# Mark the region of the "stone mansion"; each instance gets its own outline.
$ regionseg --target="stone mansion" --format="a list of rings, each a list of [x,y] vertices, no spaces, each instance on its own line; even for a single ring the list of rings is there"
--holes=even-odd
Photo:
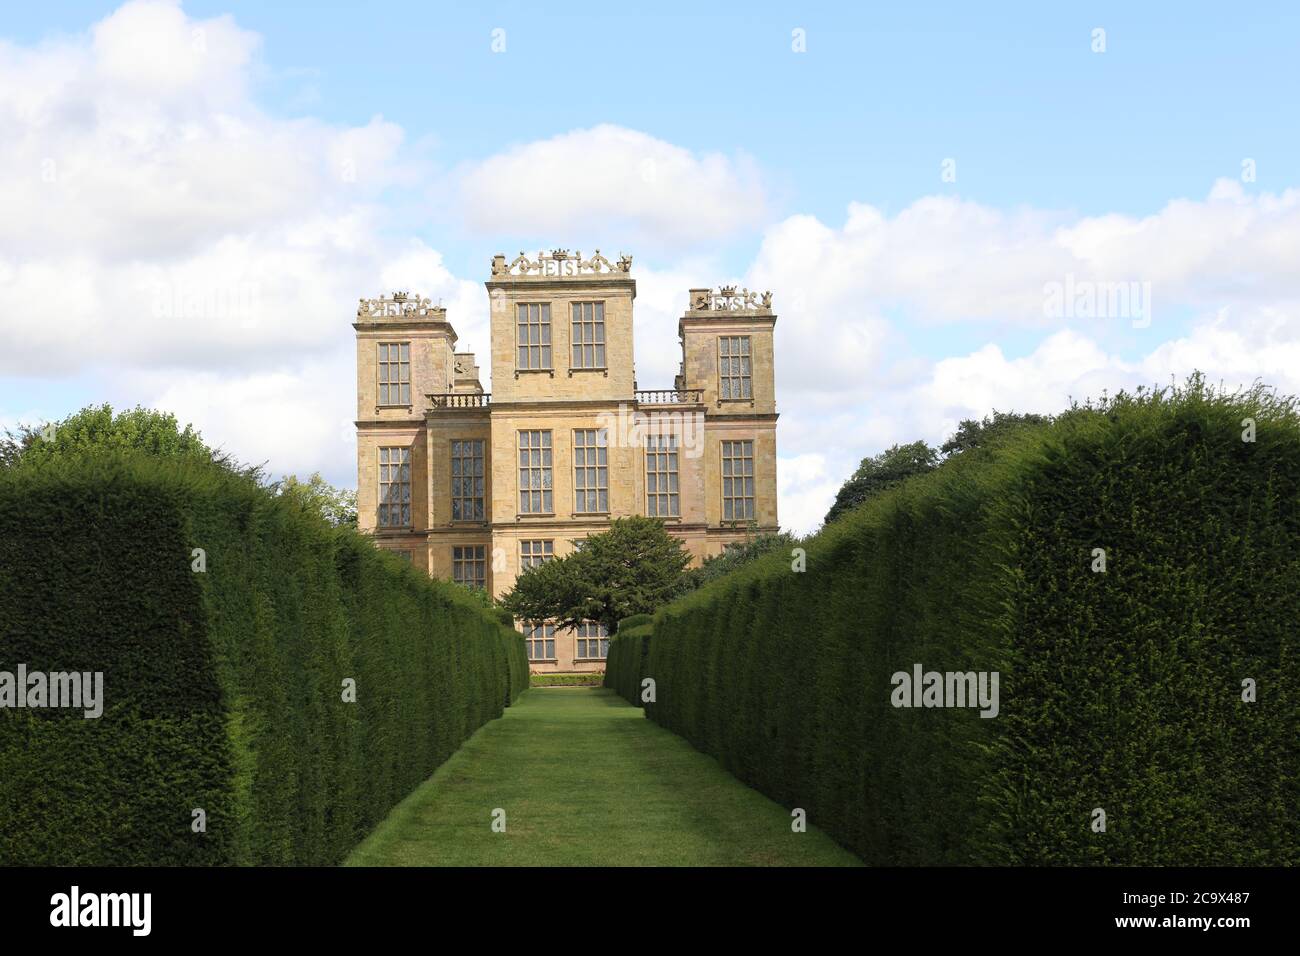
[[[523,569],[567,553],[621,515],[660,516],[698,562],[756,531],[778,530],[772,296],[733,288],[689,290],[688,307],[677,323],[682,360],[673,387],[643,390],[636,379],[633,350],[633,303],[637,292],[629,255],[615,260],[557,250],[534,258],[495,256],[486,285],[490,304],[491,394],[483,390],[474,354],[456,351],[457,336],[445,310],[409,293],[361,300],[356,316],[358,495],[359,529],[429,573],[504,596]],[[603,671],[609,638],[593,623],[574,633],[546,625],[524,628],[534,671]]]

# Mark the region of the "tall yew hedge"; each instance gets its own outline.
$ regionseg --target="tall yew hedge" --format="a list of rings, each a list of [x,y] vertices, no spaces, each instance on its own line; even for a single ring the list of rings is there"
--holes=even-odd
[[[641,707],[641,681],[645,671],[649,639],[652,632],[652,616],[647,614],[636,614],[621,620],[610,643],[603,685],[614,690],[630,703]]]
[[[105,710],[98,720],[65,710],[0,710],[0,863],[72,865],[161,864],[330,864],[339,861],[380,819],[473,733],[528,686],[523,638],[453,585],[432,581],[351,531],[338,530],[256,485],[208,468],[138,457],[107,456],[71,458],[0,472],[0,670],[103,671]],[[206,572],[193,571],[195,548],[205,551]],[[344,701],[344,681],[355,680],[355,702]],[[196,832],[196,809],[206,814],[206,832]]]
[[[1185,389],[1127,395],[1067,413],[1051,426],[1030,429],[994,450],[968,453],[871,501],[828,527],[806,544],[806,572],[795,572],[788,554],[771,555],[664,608],[655,616],[645,672],[658,685],[647,715],[716,757],[737,776],[786,805],[805,808],[810,819],[872,864],[1219,865],[1300,863],[1300,430],[1294,402],[1261,389],[1225,396],[1194,381]],[[926,671],[999,672],[999,716],[982,719],[977,708],[895,708],[891,675],[920,663]],[[611,658],[611,686],[621,685],[625,658]],[[1105,549],[1106,571],[1094,570],[1096,548]],[[1244,681],[1254,681],[1257,699],[1243,701]],[[1253,419],[1254,441],[1242,438]]]

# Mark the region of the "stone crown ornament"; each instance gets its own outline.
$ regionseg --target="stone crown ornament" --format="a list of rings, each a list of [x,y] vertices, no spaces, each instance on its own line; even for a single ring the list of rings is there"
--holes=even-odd
[[[716,292],[710,289],[692,291],[690,306],[691,311],[771,311],[772,295],[770,291],[759,292],[746,289],[737,290],[736,286],[722,286]]]
[[[493,257],[492,272],[493,277],[510,276],[538,276],[561,277],[608,274],[626,274],[630,272],[633,257],[621,254],[616,263],[612,263],[597,250],[592,257],[584,260],[580,251],[569,252],[565,249],[556,249],[549,253],[539,252],[535,260],[530,260],[524,252],[507,264],[504,256]]]
[[[381,296],[377,298],[360,298],[357,312],[357,317],[421,317],[445,315],[445,308],[439,305],[432,305],[429,298],[417,295],[413,296],[407,291],[395,291],[391,298]]]

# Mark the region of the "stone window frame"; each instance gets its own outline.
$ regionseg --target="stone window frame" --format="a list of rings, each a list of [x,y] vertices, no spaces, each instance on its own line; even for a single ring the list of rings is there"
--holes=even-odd
[[[486,544],[463,544],[452,546],[452,582],[485,591],[487,584]]]
[[[553,374],[554,369],[553,340],[553,326],[550,301],[546,301],[516,302],[515,333],[515,372],[548,372]],[[521,321],[525,310],[537,309],[537,317],[534,322],[531,311],[527,312],[528,318]],[[527,341],[522,341],[520,332],[524,330],[531,330],[526,333]],[[532,342],[533,328],[537,329],[537,342]],[[538,364],[533,364],[533,350],[536,350]],[[528,362],[520,361],[526,357]]]
[[[604,300],[580,300],[570,302],[570,371],[591,371],[608,372],[607,347]],[[591,349],[593,362],[587,365],[585,353],[577,350]],[[587,326],[590,326],[592,341],[587,341]],[[588,319],[585,310],[590,306],[592,318]]]
[[[466,522],[481,523],[486,520],[486,440],[479,438],[451,439],[449,446],[450,455],[451,517],[452,522]],[[471,495],[458,494],[457,479],[479,479],[471,485]],[[458,446],[477,446],[477,454],[457,454]],[[469,462],[472,474],[464,474],[465,462]],[[465,516],[465,505],[470,508],[470,516]],[[461,514],[457,517],[458,504]],[[460,474],[456,471],[459,462]],[[465,489],[462,482],[459,490]]]
[[[756,479],[754,465],[754,439],[723,439],[721,443],[719,472],[722,496],[722,522],[740,522],[754,520],[756,512]],[[748,505],[742,510],[748,513],[737,514],[735,506],[737,502]],[[735,494],[737,479],[741,482],[740,488],[741,494]],[[736,474],[737,462],[742,470]],[[728,515],[729,504],[732,511]]]
[[[753,403],[753,337],[749,335],[718,335],[718,401],[743,401]],[[733,343],[740,343],[738,351],[733,351]],[[744,394],[736,394],[737,389]]]
[[[411,463],[411,446],[381,446],[377,449],[378,471],[377,527],[382,528],[412,528]],[[391,521],[389,508],[398,508],[397,521]],[[393,452],[398,453],[394,461]]]
[[[572,448],[574,489],[574,515],[609,515],[608,432],[605,428],[573,429],[573,444]],[[595,508],[584,507],[592,500],[591,495],[595,496]],[[594,453],[595,463],[589,463],[588,458]]]
[[[518,429],[517,437],[518,514],[554,516],[554,495],[553,472],[554,454],[553,433],[551,429]],[[533,494],[538,496],[539,508],[532,508]],[[524,440],[525,435],[531,436],[526,445]],[[538,436],[534,446],[532,436]],[[534,475],[536,475],[536,487],[534,487]]]
[[[575,661],[599,661],[608,659],[609,635],[607,629],[597,621],[585,621],[573,630],[575,641]],[[598,653],[593,655],[589,652],[594,649]]]
[[[677,434],[646,435],[645,458],[645,487],[646,493],[645,516],[664,518],[681,518],[680,493],[680,450]],[[661,479],[671,479],[669,490],[660,490],[663,486]],[[668,499],[664,504],[668,511],[660,510],[661,499]],[[656,489],[651,491],[652,479]],[[659,467],[662,458],[664,467]],[[654,509],[650,506],[654,500]]]
[[[382,341],[377,343],[376,395],[378,407],[411,407],[410,340],[402,342],[392,342]],[[385,376],[395,365],[397,369],[397,380],[393,381]],[[387,350],[393,348],[398,350],[396,362],[391,359]],[[397,389],[397,401],[385,400],[394,398],[391,390],[386,394],[385,389]]]
[[[554,622],[539,622],[530,624],[525,624],[523,633],[526,643],[529,662],[549,663],[557,661],[555,632],[556,628]],[[535,645],[540,645],[541,656],[535,656]]]
[[[554,559],[554,539],[520,539],[519,544],[520,548],[519,565],[521,573],[526,570],[536,567],[545,562]]]

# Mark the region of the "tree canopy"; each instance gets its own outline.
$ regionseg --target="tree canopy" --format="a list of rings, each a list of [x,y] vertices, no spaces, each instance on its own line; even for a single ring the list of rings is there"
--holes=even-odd
[[[357,523],[357,494],[355,490],[337,488],[326,482],[320,473],[316,471],[305,483],[293,475],[286,476],[278,485],[279,496],[298,502],[304,509],[316,514],[332,525],[356,527]]]
[[[903,445],[895,445],[877,455],[864,458],[855,472],[840,489],[835,501],[824,519],[827,523],[885,490],[911,477],[931,471],[939,464],[939,453],[923,441],[917,441]]]
[[[965,419],[960,422],[956,431],[936,450],[923,441],[893,446],[878,455],[864,458],[855,473],[842,485],[832,506],[826,514],[824,522],[829,522],[889,488],[917,475],[929,472],[960,455],[979,449],[989,449],[1023,427],[1051,423],[1052,417],[1031,413],[1002,412],[996,410],[981,420]]]
[[[680,592],[682,574],[691,559],[679,540],[668,533],[661,519],[635,516],[615,519],[608,531],[588,537],[579,548],[565,556],[548,561],[521,574],[511,592],[502,599],[501,606],[523,621],[553,621],[562,627],[575,627],[585,621],[598,621],[612,634],[621,618],[640,613],[651,613]]]
[[[781,532],[756,534],[739,543],[729,546],[722,554],[706,558],[700,566],[685,570],[680,588],[684,591],[692,590],[748,564],[773,550],[794,548],[800,540],[788,532]]]
[[[225,452],[211,449],[189,423],[182,430],[173,414],[139,407],[115,413],[110,404],[84,408],[59,422],[41,426],[19,426],[18,431],[8,430],[0,442],[0,466],[39,465],[61,456],[99,449],[135,450],[156,457],[188,460],[213,465],[254,480],[261,479],[261,468],[241,465]]]
[[[1048,424],[1052,420],[1050,416],[1031,413],[1002,412],[994,410],[991,416],[986,416],[981,420],[965,419],[960,422],[956,432],[940,447],[941,453],[947,458],[978,448],[992,445],[1025,426]]]

